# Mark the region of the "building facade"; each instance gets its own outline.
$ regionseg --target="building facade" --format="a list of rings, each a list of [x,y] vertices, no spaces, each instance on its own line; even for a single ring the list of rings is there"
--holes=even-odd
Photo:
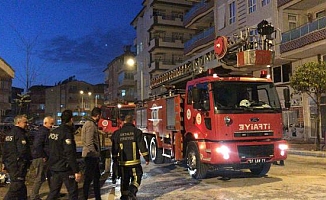
[[[74,115],[75,121],[81,120],[83,116],[88,116],[92,108],[96,105],[103,105],[104,101],[104,84],[95,85],[95,86],[85,82],[76,80],[71,77],[64,81],[63,81],[52,87],[47,88],[45,91],[45,115],[49,115],[54,117],[57,125],[61,123],[60,117],[62,111],[68,109],[72,110]]]
[[[317,0],[313,1],[307,0],[277,0],[278,18],[278,26],[280,30],[282,30],[280,43],[276,57],[277,65],[273,67],[273,75],[275,84],[289,86],[290,77],[294,72],[297,67],[309,62],[319,62],[326,61],[326,0]],[[298,95],[294,94],[291,101],[291,109],[285,113],[284,117],[285,121],[289,128],[290,136],[302,138],[316,138],[317,135],[316,130],[316,106],[312,99],[307,95]],[[322,133],[326,133],[326,99],[324,95],[322,99]]]
[[[109,105],[116,104],[119,102],[135,102],[135,86],[134,75],[137,69],[135,62],[135,54],[131,50],[131,46],[124,46],[124,53],[114,59],[108,64],[106,69],[104,70],[106,87],[104,92],[105,98],[105,104]]]
[[[12,102],[11,95],[12,80],[14,77],[14,71],[8,63],[6,63],[6,61],[0,58],[0,121],[4,120],[2,118],[6,115],[9,110],[11,110],[11,100]]]
[[[28,113],[30,113],[30,116],[28,117],[32,117],[35,124],[36,123],[38,125],[42,125],[43,123],[43,119],[45,116],[45,104],[46,96],[45,92],[47,88],[51,87],[52,86],[35,85],[31,87],[30,87],[28,91],[29,97],[30,95],[30,100],[31,100],[28,107]]]
[[[194,3],[194,1],[180,0],[144,0],[142,4],[143,8],[137,15],[131,23],[134,27],[137,35],[134,44],[137,49],[136,55],[137,67],[137,72],[134,78],[136,82],[137,100],[142,100],[147,99],[150,95],[150,79],[158,75],[162,72],[168,70],[185,61],[184,46],[185,41],[189,40],[196,31],[194,30],[185,28],[183,23],[185,14],[191,7]]]
[[[284,108],[284,99],[282,89],[289,86],[291,76],[297,67],[311,61],[316,62],[326,61],[326,48],[324,48],[326,41],[326,0],[320,0],[241,0],[190,0],[186,1],[178,0],[144,0],[142,3],[143,7],[131,23],[136,31],[136,38],[134,44],[137,48],[136,60],[137,64],[137,72],[135,76],[137,95],[136,99],[145,99],[156,93],[150,90],[150,81],[162,72],[178,66],[200,65],[204,69],[215,67],[228,68],[215,57],[213,42],[217,36],[237,37],[239,32],[246,28],[256,27],[263,19],[275,27],[275,33],[270,36],[275,40],[271,47],[275,53],[275,59],[273,64],[265,68],[277,86],[281,102]],[[305,95],[294,95],[291,87],[291,108],[283,111],[284,125],[287,136],[303,138],[316,138],[316,124],[315,120],[316,106],[311,99]],[[322,120],[322,132],[326,132],[326,98],[323,97]],[[253,36],[259,34],[253,31],[249,33]],[[258,71],[253,71],[253,75],[257,75]]]

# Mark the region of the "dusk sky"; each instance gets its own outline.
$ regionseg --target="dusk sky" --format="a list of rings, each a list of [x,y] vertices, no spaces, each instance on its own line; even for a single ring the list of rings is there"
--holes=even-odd
[[[123,45],[132,45],[136,35],[134,28],[130,24],[142,7],[142,0],[25,0],[2,0],[0,8],[0,24],[1,28],[0,33],[0,57],[6,61],[15,71],[15,77],[13,80],[13,87],[26,88],[27,60],[27,52],[31,52],[29,68],[31,85],[53,85],[58,82],[73,76],[78,80],[85,81],[92,84],[104,83],[104,75],[103,71],[113,59],[123,53]]]

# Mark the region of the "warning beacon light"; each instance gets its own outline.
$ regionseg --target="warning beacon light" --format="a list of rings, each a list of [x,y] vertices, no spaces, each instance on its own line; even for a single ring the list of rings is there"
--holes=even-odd
[[[260,78],[267,78],[267,70],[261,70],[260,73]]]

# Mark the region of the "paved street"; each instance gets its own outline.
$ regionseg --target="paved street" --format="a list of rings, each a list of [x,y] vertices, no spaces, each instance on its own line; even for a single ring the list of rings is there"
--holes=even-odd
[[[290,154],[285,162],[285,166],[272,165],[271,169],[267,176],[262,178],[253,176],[247,171],[238,171],[219,173],[212,173],[209,178],[202,180],[195,180],[189,177],[188,173],[185,167],[180,165],[175,165],[171,163],[158,165],[152,163],[148,166],[144,166],[144,177],[138,196],[138,200],[150,200],[152,199],[165,200],[180,199],[178,200],[199,199],[274,199],[323,199],[326,195],[326,161],[325,157],[316,157],[319,156],[325,156],[325,152],[307,151],[302,150],[297,147],[290,150]],[[118,200],[120,196],[120,191],[119,182],[114,186],[106,174],[101,177],[102,189],[102,200]],[[49,191],[46,182],[41,189],[42,198],[45,199]],[[0,199],[3,199],[9,185],[4,186],[0,186]],[[29,174],[27,185],[30,193],[32,183],[32,174]],[[82,197],[82,183],[79,183],[80,197]],[[227,176],[231,180],[223,180],[222,176]],[[67,193],[64,186],[61,193]],[[307,149],[312,148],[314,145],[309,145]],[[67,199],[66,195],[60,199]],[[302,148],[303,145],[297,145]]]
[[[296,155],[289,155],[289,159],[285,161],[285,167],[273,165],[267,176],[261,178],[253,176],[247,171],[237,171],[211,174],[210,177],[204,180],[196,180],[189,178],[188,173],[185,168],[177,165],[167,164],[156,166],[152,165],[144,167],[144,179],[138,195],[138,200],[148,200],[152,199],[163,200],[169,200],[176,199],[181,200],[220,199],[237,200],[260,199],[325,199],[326,195],[326,159],[312,156],[305,157]],[[230,177],[224,181],[223,176]],[[115,199],[118,200],[120,196],[116,195]],[[120,192],[116,191],[117,195]]]

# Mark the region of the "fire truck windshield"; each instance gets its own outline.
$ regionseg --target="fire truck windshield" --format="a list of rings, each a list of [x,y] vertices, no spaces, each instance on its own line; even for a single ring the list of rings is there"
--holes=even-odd
[[[109,106],[107,107],[102,107],[102,117],[103,119],[116,120],[118,119],[123,121],[126,115],[134,115],[134,108],[128,108],[130,107],[123,108],[125,107],[120,108],[120,109],[114,106]]]
[[[281,107],[275,86],[271,83],[259,82],[212,82],[212,88],[214,101],[214,105],[215,111],[222,110],[234,110],[262,111],[269,111],[274,112],[276,111],[281,112]]]

